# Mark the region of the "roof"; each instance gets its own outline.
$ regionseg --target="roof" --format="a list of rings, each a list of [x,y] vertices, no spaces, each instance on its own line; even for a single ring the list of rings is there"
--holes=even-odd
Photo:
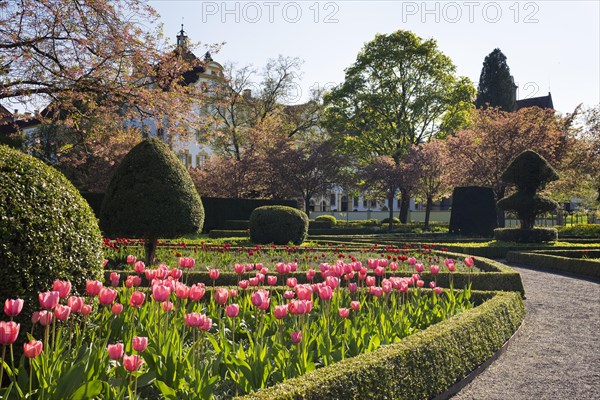
[[[550,91],[547,96],[536,97],[523,99],[516,101],[516,109],[532,107],[536,106],[542,109],[554,109],[552,99]]]

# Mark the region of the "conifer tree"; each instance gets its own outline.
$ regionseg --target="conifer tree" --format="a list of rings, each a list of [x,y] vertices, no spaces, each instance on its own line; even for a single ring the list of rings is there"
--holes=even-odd
[[[500,49],[496,48],[485,58],[478,85],[478,93],[476,101],[476,107],[479,108],[485,107],[487,103],[492,107],[499,107],[504,111],[514,111],[516,108],[516,98],[515,93],[516,88],[513,78],[510,73],[510,69],[507,63],[507,59]]]

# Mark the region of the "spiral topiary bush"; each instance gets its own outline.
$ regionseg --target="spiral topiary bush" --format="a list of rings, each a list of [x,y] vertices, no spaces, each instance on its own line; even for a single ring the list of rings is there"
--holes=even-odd
[[[204,209],[199,195],[188,172],[170,148],[157,138],[151,138],[143,141],[134,147],[125,157],[115,172],[108,187],[102,205],[100,219],[100,226],[106,234],[114,236],[143,238],[145,242],[146,264],[155,263],[156,242],[158,238],[174,238],[182,235],[200,232],[204,221]]]
[[[252,213],[249,220],[250,238],[254,243],[263,244],[273,243],[276,244],[286,244],[291,242],[297,245],[301,244],[307,237],[309,221],[307,216],[304,212],[294,208],[283,206],[263,206],[255,209]]]
[[[0,282],[0,300],[19,297],[25,300],[24,310],[30,313],[39,308],[38,292],[50,290],[55,279],[68,279],[79,292],[84,292],[86,279],[95,279],[101,277],[102,265],[102,239],[95,216],[87,203],[72,184],[58,171],[31,156],[5,146],[0,146],[0,265],[2,269],[2,278]],[[22,322],[28,317],[24,314]]]

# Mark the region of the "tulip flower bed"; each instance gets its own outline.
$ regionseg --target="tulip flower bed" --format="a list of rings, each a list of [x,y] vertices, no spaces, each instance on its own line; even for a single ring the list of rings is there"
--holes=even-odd
[[[221,287],[217,268],[211,272],[213,287],[200,284],[187,285],[184,269],[195,266],[196,260],[182,257],[177,263],[182,269],[162,265],[155,269],[147,269],[131,255],[128,260],[137,272],[122,282],[115,272],[110,288],[97,281],[88,281],[84,297],[72,295],[70,282],[56,280],[51,291],[39,294],[40,309],[32,313],[34,326],[31,332],[22,332],[12,318],[22,312],[22,301],[15,299],[6,300],[4,312],[12,320],[0,322],[0,342],[2,346],[1,393],[3,399],[35,397],[40,399],[129,398],[167,398],[172,399],[227,398],[252,392],[395,342],[474,307],[469,286],[462,290],[438,287],[434,279],[426,284],[417,273],[424,266],[411,258],[406,264],[416,272],[410,277],[385,277],[386,270],[392,267],[387,259],[370,259],[364,273],[359,261],[353,262],[347,273],[343,262],[322,266],[323,283],[300,285],[292,278],[286,280],[288,287],[265,286],[270,277],[260,271],[256,275],[256,285],[241,281],[237,287]],[[446,260],[444,269],[472,268],[473,260],[468,258],[463,261]],[[14,360],[12,347],[19,336],[27,336],[20,361]],[[151,288],[139,288],[142,275],[151,279]],[[427,268],[435,275],[439,267],[433,264]],[[351,272],[357,275],[345,280],[345,275]]]

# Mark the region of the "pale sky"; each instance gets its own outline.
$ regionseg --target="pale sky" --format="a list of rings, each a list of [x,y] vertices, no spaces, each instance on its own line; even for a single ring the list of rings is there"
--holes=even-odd
[[[327,88],[344,80],[344,69],[354,62],[360,49],[378,33],[390,33],[400,29],[410,30],[422,37],[436,39],[440,50],[452,59],[459,75],[464,75],[477,83],[485,56],[498,46],[506,56],[511,72],[519,86],[518,98],[542,96],[551,91],[555,109],[562,113],[570,112],[580,103],[591,106],[600,102],[600,1],[387,1],[203,1],[149,0],[160,15],[165,34],[174,40],[182,22],[190,40],[207,44],[226,42],[220,52],[213,55],[215,61],[243,66],[249,64],[261,69],[269,58],[275,58],[279,55],[298,57],[304,60],[300,94],[296,102],[307,99],[310,87],[317,86]]]

